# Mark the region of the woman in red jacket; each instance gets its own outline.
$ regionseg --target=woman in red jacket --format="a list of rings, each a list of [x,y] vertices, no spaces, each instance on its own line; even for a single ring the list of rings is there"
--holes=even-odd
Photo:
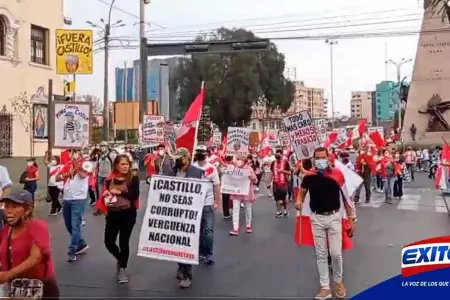
[[[37,187],[37,182],[39,179],[39,170],[38,165],[35,158],[31,158],[27,160],[26,176],[24,179],[24,187],[23,189],[30,192],[32,196],[33,202],[34,200],[35,194]]]

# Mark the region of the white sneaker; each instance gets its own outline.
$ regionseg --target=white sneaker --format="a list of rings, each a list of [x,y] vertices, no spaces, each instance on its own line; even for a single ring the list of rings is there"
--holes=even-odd
[[[86,220],[83,219],[81,223],[81,226],[85,226],[86,224]]]

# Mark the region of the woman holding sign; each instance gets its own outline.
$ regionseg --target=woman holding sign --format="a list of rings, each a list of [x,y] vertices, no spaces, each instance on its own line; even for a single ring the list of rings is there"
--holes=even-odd
[[[114,159],[113,166],[113,172],[106,178],[102,198],[97,202],[99,210],[106,213],[106,220],[104,240],[106,248],[117,259],[117,279],[118,283],[128,283],[128,277],[126,272],[129,256],[129,244],[132,231],[136,221],[137,212],[136,211],[139,206],[139,196],[140,192],[139,187],[140,182],[138,176],[133,175],[131,165],[132,163],[127,154],[121,154]],[[116,241],[119,235],[119,247],[117,246]]]
[[[230,235],[235,236],[239,235],[239,223],[240,205],[243,201],[245,207],[246,229],[247,234],[252,232],[251,220],[252,222],[252,204],[256,199],[254,191],[254,186],[257,182],[257,177],[253,169],[250,164],[245,161],[246,157],[245,155],[241,155],[236,157],[236,167],[242,169],[248,170],[249,174],[250,186],[249,190],[248,195],[243,195],[231,194],[230,199],[233,203],[232,215],[233,223],[233,228],[230,232]]]

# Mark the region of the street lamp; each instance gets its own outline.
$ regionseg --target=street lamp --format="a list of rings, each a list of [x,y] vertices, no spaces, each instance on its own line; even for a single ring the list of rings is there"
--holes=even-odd
[[[392,64],[395,65],[397,74],[397,90],[398,110],[398,132],[401,137],[402,131],[402,127],[401,106],[401,87],[406,77],[401,80],[401,68],[403,65],[412,61],[412,59],[408,59],[402,58],[400,61],[396,62],[391,59],[388,60],[384,63],[388,64]]]
[[[98,29],[104,33],[103,42],[104,40],[104,81],[103,118],[104,122],[103,129],[103,137],[105,141],[109,142],[109,130],[110,126],[109,121],[109,101],[108,88],[109,74],[108,70],[109,60],[109,49],[110,35],[111,29],[120,27],[124,27],[126,25],[120,20],[116,21],[115,23],[111,24],[111,17],[113,6],[116,0],[112,0],[109,9],[108,17],[106,22],[102,17],[100,20],[101,24],[97,24],[90,21],[85,22],[92,27]]]
[[[332,121],[332,129],[334,129],[334,113],[335,115],[334,106],[334,81],[333,62],[333,45],[339,44],[337,40],[330,39],[326,39],[325,43],[329,45],[330,47],[330,82],[331,80],[330,86],[331,92],[331,101]]]

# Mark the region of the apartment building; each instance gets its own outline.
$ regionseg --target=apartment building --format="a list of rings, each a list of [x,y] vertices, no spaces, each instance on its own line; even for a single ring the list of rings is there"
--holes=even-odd
[[[53,78],[53,87],[54,93],[63,94],[63,78],[56,74],[56,29],[63,28],[64,21],[63,10],[63,0],[18,1],[14,0],[1,0],[0,5],[0,133],[0,158],[38,156],[43,156],[47,147],[48,125],[47,108],[48,80]],[[44,131],[41,126],[37,135],[34,131],[34,123],[37,120],[44,123]],[[13,102],[20,105],[15,110]]]
[[[373,109],[372,111],[373,103],[377,100],[373,98],[374,93],[371,91],[356,91],[351,93],[351,99],[350,103],[351,107],[351,117],[358,119],[366,119],[368,124],[373,124]]]

